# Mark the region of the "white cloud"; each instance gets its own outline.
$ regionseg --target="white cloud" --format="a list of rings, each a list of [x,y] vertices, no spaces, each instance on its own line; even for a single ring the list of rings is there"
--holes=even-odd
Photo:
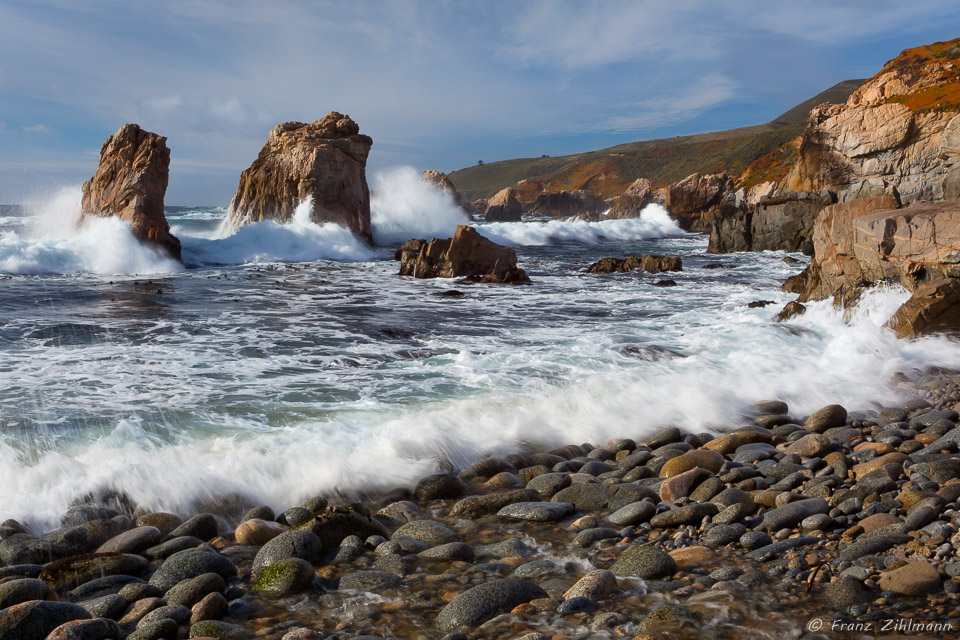
[[[592,131],[621,132],[636,131],[666,126],[690,120],[711,108],[724,103],[736,96],[738,84],[718,73],[698,80],[686,87],[671,87],[669,92],[664,92],[655,97],[638,101],[620,110],[619,114],[613,115],[592,125]]]
[[[51,133],[51,129],[45,125],[37,123],[39,124],[25,125],[21,127],[22,131],[29,134],[46,135]]]
[[[19,60],[0,69],[3,92],[0,114],[12,133],[40,118],[50,130],[68,131],[86,152],[127,121],[164,135],[181,170],[221,171],[230,177],[209,188],[219,193],[233,192],[237,177],[230,168],[244,169],[255,158],[271,128],[280,121],[317,119],[334,109],[350,114],[375,141],[370,165],[398,162],[444,168],[532,152],[556,154],[559,144],[544,149],[546,135],[568,136],[570,151],[591,149],[600,133],[608,144],[657,135],[674,135],[677,128],[708,130],[720,108],[727,108],[726,126],[754,124],[853,74],[833,54],[838,47],[887,40],[924,42],[903,33],[957,23],[960,7],[938,0],[908,6],[891,0],[835,2],[812,0],[783,3],[755,0],[731,3],[697,0],[531,0],[521,3],[442,3],[412,0],[371,3],[228,0],[172,0],[168,3],[11,1],[0,4],[0,60]],[[4,141],[0,160],[42,159],[54,153],[53,136],[18,136],[19,148]],[[750,115],[729,114],[752,100]]]

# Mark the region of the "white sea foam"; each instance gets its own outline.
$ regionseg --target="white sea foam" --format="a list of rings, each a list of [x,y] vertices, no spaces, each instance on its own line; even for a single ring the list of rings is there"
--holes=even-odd
[[[290,221],[282,224],[272,221],[263,221],[241,227],[232,234],[222,238],[219,231],[204,235],[189,235],[182,226],[175,226],[172,230],[181,240],[184,261],[194,264],[241,264],[267,262],[293,262],[323,260],[352,261],[371,260],[377,255],[346,228],[332,223],[317,224],[311,221],[312,198],[308,197],[296,209]]]
[[[613,220],[589,221],[576,219],[554,220],[543,222],[501,222],[478,225],[478,232],[496,242],[513,246],[538,246],[567,241],[595,244],[605,239],[620,241],[637,241],[679,235],[684,233],[663,207],[656,204],[650,204],[642,210],[638,218]]]
[[[375,243],[382,246],[400,244],[414,238],[450,238],[458,225],[470,224],[470,218],[454,201],[452,196],[420,181],[418,173],[411,167],[399,167],[377,173],[372,180],[373,190],[371,198],[371,225]]]
[[[87,273],[106,274],[146,274],[169,273],[182,269],[181,265],[157,250],[142,244],[134,237],[127,224],[117,218],[89,218],[81,224],[80,188],[64,188],[52,196],[48,201],[31,208],[26,224],[0,232],[0,272],[15,274]]]
[[[465,465],[488,451],[514,452],[523,442],[549,447],[570,442],[603,442],[612,437],[641,437],[658,426],[673,424],[692,430],[731,427],[745,403],[768,398],[784,399],[798,418],[834,401],[856,410],[902,398],[888,383],[895,373],[914,375],[929,366],[960,367],[960,346],[944,338],[899,341],[881,324],[908,293],[895,287],[871,290],[848,320],[828,303],[813,303],[790,327],[770,322],[770,310],[745,309],[743,294],[731,289],[729,304],[703,311],[694,306],[674,316],[665,330],[662,318],[626,318],[617,327],[571,342],[567,331],[555,348],[501,349],[464,344],[459,354],[414,365],[420,372],[404,395],[424,395],[437,382],[430,370],[443,371],[442,379],[473,387],[476,392],[400,406],[375,392],[332,410],[299,408],[295,419],[241,418],[219,413],[217,432],[181,424],[142,424],[135,418],[120,421],[107,435],[52,452],[23,451],[13,440],[0,447],[0,513],[50,525],[75,497],[95,488],[118,488],[149,507],[186,512],[199,500],[237,493],[281,509],[317,493],[412,484],[442,459]],[[202,352],[182,362],[183,371],[202,364],[220,379],[238,381],[219,393],[241,393],[245,374],[258,383],[258,395],[278,399],[292,387],[332,384],[321,370],[294,380],[264,376],[277,365],[247,360],[216,362]],[[621,354],[612,334],[656,335],[686,357],[646,363]],[[173,380],[150,378],[149,370],[135,386],[150,394]],[[524,329],[532,342],[550,343],[554,328]],[[96,374],[107,384],[128,374],[122,368]],[[157,353],[140,348],[140,358],[165,362]],[[153,405],[166,400],[145,396],[142,401]]]

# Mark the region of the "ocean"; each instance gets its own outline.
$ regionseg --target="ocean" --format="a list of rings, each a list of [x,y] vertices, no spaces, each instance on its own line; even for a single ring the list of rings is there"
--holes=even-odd
[[[414,171],[401,168],[375,178],[372,217],[376,247],[366,247],[341,227],[310,223],[304,206],[288,224],[265,222],[228,232],[223,207],[169,207],[167,218],[183,246],[184,266],[138,243],[118,220],[93,220],[78,229],[79,188],[66,188],[36,205],[0,211],[0,518],[18,518],[37,528],[53,526],[72,502],[90,493],[120,491],[144,507],[187,513],[234,497],[282,508],[319,493],[345,494],[410,485],[436,467],[466,465],[487,453],[634,437],[669,424],[699,433],[736,426],[747,403],[770,398],[785,400],[797,417],[830,403],[866,410],[904,399],[899,383],[934,367],[960,367],[960,346],[942,337],[898,341],[882,324],[909,293],[897,287],[874,288],[852,312],[818,302],[787,323],[775,323],[775,315],[792,296],[778,290],[783,280],[803,268],[806,257],[776,252],[708,255],[706,236],[681,232],[661,206],[649,205],[638,219],[591,222],[570,220],[470,223],[447,196],[420,184]],[[398,277],[393,250],[410,237],[447,237],[463,222],[474,224],[482,235],[515,248],[532,286],[501,286]],[[588,275],[585,267],[602,257],[648,253],[682,256],[682,273]],[[669,278],[678,286],[654,286]],[[750,309],[759,299],[773,304]]]

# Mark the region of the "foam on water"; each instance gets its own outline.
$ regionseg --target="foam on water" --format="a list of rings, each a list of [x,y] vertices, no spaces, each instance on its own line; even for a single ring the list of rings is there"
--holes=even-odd
[[[634,241],[683,235],[684,233],[663,207],[657,204],[649,204],[642,211],[638,218],[628,219],[589,221],[577,219],[509,223],[503,222],[484,224],[477,228],[483,235],[496,242],[513,246],[539,246],[566,241],[573,241],[594,245],[603,240]]]
[[[226,265],[271,262],[300,262],[321,260],[360,261],[373,259],[377,255],[346,228],[332,223],[315,224],[310,218],[312,207],[312,197],[308,197],[297,207],[291,220],[283,224],[272,221],[263,221],[241,227],[229,235],[222,237],[220,231],[204,234],[190,234],[181,226],[175,225],[171,231],[181,239],[184,261],[191,264],[203,264]]]
[[[89,218],[81,224],[81,191],[77,186],[61,190],[48,201],[31,209],[32,215],[15,228],[5,225],[6,229],[0,232],[0,272],[14,274],[65,274],[76,273],[115,274],[153,274],[174,272],[183,268],[177,262],[166,257],[159,251],[142,244],[133,236],[128,225],[117,218]]]
[[[155,508],[186,512],[205,499],[236,493],[280,509],[318,493],[409,485],[443,459],[463,465],[490,451],[509,452],[526,443],[549,447],[572,442],[601,442],[624,434],[638,437],[659,425],[674,424],[692,430],[732,426],[745,403],[767,398],[784,399],[798,417],[834,401],[859,410],[901,397],[887,382],[894,373],[912,375],[929,366],[960,367],[960,346],[944,338],[899,341],[881,324],[908,293],[895,287],[872,290],[848,320],[828,303],[812,303],[790,330],[769,321],[770,311],[745,309],[743,293],[731,287],[729,304],[701,311],[694,305],[670,318],[675,328],[661,339],[686,357],[648,362],[624,356],[615,337],[618,332],[650,333],[663,318],[628,319],[629,326],[589,333],[574,341],[547,328],[509,329],[529,332],[530,349],[464,348],[454,356],[438,356],[418,364],[424,388],[410,387],[408,396],[423,395],[435,382],[428,374],[433,368],[477,391],[409,403],[371,395],[327,409],[300,410],[301,417],[278,422],[266,415],[239,417],[230,412],[210,416],[218,427],[206,429],[171,422],[165,425],[147,424],[134,417],[123,419],[99,436],[39,450],[7,434],[0,439],[0,502],[5,515],[51,525],[75,497],[90,489],[121,489],[138,502]],[[276,399],[311,379],[283,381],[258,376],[257,395]],[[107,383],[125,372],[100,374]],[[214,364],[201,352],[195,362]],[[156,359],[148,350],[140,357]]]
[[[401,244],[413,238],[450,238],[457,226],[470,223],[470,217],[457,206],[450,194],[438,190],[420,181],[417,171],[411,167],[399,167],[377,173],[372,180],[373,189],[371,197],[371,227],[375,243],[382,246]]]

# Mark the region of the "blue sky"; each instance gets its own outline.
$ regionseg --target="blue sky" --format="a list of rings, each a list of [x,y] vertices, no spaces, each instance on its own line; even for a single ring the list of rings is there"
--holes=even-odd
[[[0,5],[0,202],[28,201],[65,184],[78,184],[93,175],[102,141],[127,121],[167,136],[173,157],[167,204],[228,204],[242,170],[252,162],[274,124],[290,120],[312,121],[333,109],[350,114],[374,140],[368,171],[401,164],[449,171],[474,163],[522,156],[561,155],[635,140],[689,134],[764,122],[841,80],[871,75],[904,48],[960,36],[960,4],[956,0],[919,2],[855,1],[626,1],[552,0],[455,2],[400,0],[338,2],[234,1],[145,2],[4,0]]]

